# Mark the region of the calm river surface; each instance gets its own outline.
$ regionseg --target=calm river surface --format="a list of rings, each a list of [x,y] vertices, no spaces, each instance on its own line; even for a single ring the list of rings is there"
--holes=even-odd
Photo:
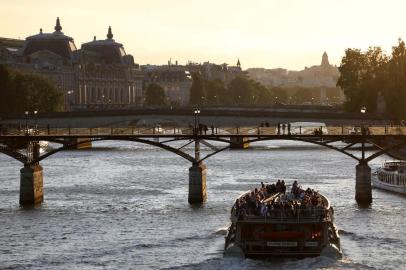
[[[354,195],[355,161],[338,152],[302,143],[280,142],[256,144],[254,149],[241,151],[226,151],[207,159],[208,174],[207,178],[208,202],[200,207],[192,207],[187,203],[189,162],[175,155],[153,147],[125,142],[101,142],[94,144],[94,150],[61,152],[43,161],[45,203],[37,209],[26,210],[19,208],[19,171],[21,164],[4,155],[0,155],[0,269],[395,269],[406,268],[406,197],[373,189],[373,205],[367,209],[361,209],[355,204]],[[322,257],[300,260],[269,262],[223,257],[224,229],[228,225],[230,209],[236,196],[259,185],[260,181],[273,181],[278,178],[284,179],[290,184],[297,179],[303,187],[312,187],[327,195],[335,209],[336,223],[340,230],[344,258],[338,261]],[[382,157],[371,162],[371,168],[379,166],[386,157]]]

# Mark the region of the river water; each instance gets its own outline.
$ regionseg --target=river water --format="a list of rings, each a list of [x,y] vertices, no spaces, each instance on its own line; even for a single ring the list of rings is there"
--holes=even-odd
[[[21,164],[4,155],[0,155],[0,269],[396,269],[405,268],[406,246],[405,222],[406,218],[406,197],[378,190],[373,190],[373,205],[369,208],[359,208],[354,201],[355,171],[356,161],[338,152],[304,143],[279,141],[257,144],[250,150],[223,151],[207,160],[208,174],[207,178],[208,200],[203,206],[191,206],[187,203],[189,162],[171,153],[149,146],[125,142],[96,142],[92,150],[61,152],[41,162],[44,169],[44,184],[45,202],[39,208],[27,210],[19,207],[19,171]],[[303,187],[312,187],[327,195],[335,209],[336,223],[340,230],[341,241],[344,257],[339,260],[321,257],[300,260],[264,261],[223,257],[224,230],[228,223],[230,210],[234,200],[240,193],[258,186],[261,181],[269,182],[279,178],[291,183],[297,179]],[[385,157],[371,161],[371,168],[379,166]],[[210,151],[204,147],[203,152]]]

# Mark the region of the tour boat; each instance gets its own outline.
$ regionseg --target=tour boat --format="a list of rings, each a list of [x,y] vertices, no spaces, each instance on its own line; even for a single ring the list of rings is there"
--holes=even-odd
[[[270,193],[265,191],[265,195],[260,201],[260,207],[265,210],[255,213],[243,210],[241,215],[241,206],[238,206],[242,199],[249,197],[254,191],[248,191],[237,198],[231,212],[231,223],[226,234],[224,255],[229,256],[234,256],[256,258],[295,257],[295,258],[321,256],[320,255],[336,258],[340,258],[342,254],[340,246],[340,240],[337,227],[334,224],[334,212],[328,199],[320,193],[317,193],[319,202],[310,206],[305,200],[302,195],[296,196],[292,193],[278,192]]]
[[[372,173],[372,183],[373,187],[390,191],[406,195],[406,161],[386,161],[383,166]]]

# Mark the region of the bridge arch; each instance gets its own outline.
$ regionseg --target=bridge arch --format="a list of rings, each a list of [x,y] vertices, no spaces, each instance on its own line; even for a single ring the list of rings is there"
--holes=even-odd
[[[23,163],[26,163],[27,159],[28,158],[24,155],[6,146],[0,146],[0,153],[2,153],[14,159]]]
[[[88,142],[107,141],[125,141],[136,142],[145,144],[155,146],[173,153],[193,163],[197,162],[195,158],[188,154],[175,148],[165,144],[148,140],[136,138],[122,138],[118,139],[106,138],[94,138],[89,140],[71,143],[65,143],[63,146],[46,153],[42,155],[37,159],[36,159],[26,165],[31,165],[37,163],[46,158],[64,150],[68,150],[80,145],[90,143]],[[55,140],[51,142],[56,142]]]
[[[179,148],[175,148],[164,143],[169,142],[187,140],[192,140],[186,137],[176,138],[160,142],[153,141],[144,139],[131,137],[129,138],[117,138],[105,137],[89,138],[89,140],[71,143],[67,143],[64,139],[51,139],[46,141],[63,144],[63,146],[46,153],[42,155],[37,159],[27,163],[27,157],[17,151],[6,146],[0,146],[0,152],[10,157],[27,165],[32,165],[44,159],[61,151],[71,149],[77,146],[91,142],[104,141],[125,141],[136,142],[153,146],[169,151],[193,163],[199,163],[218,153],[228,149],[233,145],[237,145],[238,143],[233,142],[229,139],[206,136],[201,136],[199,140],[213,141],[227,143],[228,145],[218,149],[199,160],[184,152]],[[291,136],[283,136],[279,137],[265,138],[258,137],[245,141],[245,143],[252,143],[264,141],[280,141],[284,140],[289,141],[298,141],[318,145],[337,151],[360,162],[362,159],[357,157],[345,150],[356,143],[349,144],[342,148],[331,145],[329,143],[340,141],[343,139],[339,138],[333,138],[329,140],[321,140],[323,137],[311,137],[307,138]],[[372,142],[376,146],[381,149],[363,160],[368,162],[381,155],[386,154],[394,158],[400,159],[400,158],[388,152],[406,144],[406,140],[387,148],[384,148]]]

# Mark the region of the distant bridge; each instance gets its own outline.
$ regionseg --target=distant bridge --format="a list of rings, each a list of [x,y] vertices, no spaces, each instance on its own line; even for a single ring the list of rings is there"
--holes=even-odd
[[[390,120],[383,116],[370,113],[363,115],[360,113],[349,113],[340,111],[328,106],[297,106],[292,105],[288,106],[256,107],[204,107],[200,116],[201,122],[209,125],[213,124],[217,126],[259,126],[261,122],[267,122],[274,125],[278,123],[291,122],[321,122],[331,125],[355,125],[362,122],[366,124],[382,125],[389,124]],[[188,127],[192,122],[192,108],[161,108],[155,109],[139,108],[130,110],[112,110],[42,113],[38,115],[38,124],[42,126],[50,125],[52,127],[102,127],[111,126],[115,127],[140,126],[151,126],[156,124],[177,126],[178,127]],[[25,119],[25,115],[17,115],[13,116],[9,116],[0,121],[0,124],[7,125],[24,125]]]
[[[139,128],[132,127],[118,128],[111,127],[91,128],[38,128],[28,129],[9,128],[1,131],[0,140],[0,152],[23,163],[24,167],[21,171],[20,203],[24,205],[43,202],[43,182],[42,169],[39,162],[63,150],[76,149],[84,145],[89,145],[93,142],[110,140],[121,141],[129,141],[151,145],[173,153],[191,162],[192,166],[189,170],[189,203],[204,202],[206,198],[206,168],[203,161],[212,156],[228,149],[238,148],[243,149],[255,142],[277,140],[286,140],[299,141],[319,145],[339,152],[358,161],[356,169],[356,200],[360,203],[372,203],[371,184],[371,170],[367,163],[380,155],[386,154],[398,159],[402,159],[392,151],[406,145],[406,127],[372,126],[366,128],[358,126],[280,126],[266,127],[225,127],[193,128],[163,127],[159,126]],[[220,148],[215,147],[207,156],[201,156],[199,144],[204,143],[208,145],[210,141],[225,143]],[[61,146],[44,153],[40,153],[40,141],[46,141],[60,144]],[[365,144],[373,145],[375,150],[367,156]],[[184,147],[194,143],[194,153],[188,153]],[[181,147],[176,147],[170,144],[176,141],[185,141]],[[352,147],[360,144],[360,155],[356,155]]]

